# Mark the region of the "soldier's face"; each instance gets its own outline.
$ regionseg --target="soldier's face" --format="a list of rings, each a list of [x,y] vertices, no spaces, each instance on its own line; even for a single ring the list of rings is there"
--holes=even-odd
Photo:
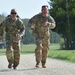
[[[17,14],[16,12],[11,12],[11,16],[12,18],[16,18]]]
[[[48,12],[48,7],[44,7],[43,9],[42,7],[42,12],[43,14],[47,14]]]

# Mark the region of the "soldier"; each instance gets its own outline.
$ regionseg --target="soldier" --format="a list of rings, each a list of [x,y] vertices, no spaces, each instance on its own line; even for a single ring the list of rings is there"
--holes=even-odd
[[[49,44],[50,39],[49,41],[50,37],[49,29],[54,29],[55,27],[55,22],[53,18],[48,14],[48,7],[49,6],[45,5],[43,7],[42,5],[41,13],[38,14],[32,17],[29,21],[28,25],[30,29],[31,29],[33,34],[35,38],[36,46],[35,52],[36,60],[36,67],[38,67],[39,69],[40,63],[41,60],[42,66],[44,68],[46,68],[46,64],[45,66],[46,62],[48,50]]]
[[[13,66],[13,69],[17,69],[15,68],[19,65],[20,55],[20,49],[19,44],[21,39],[22,39],[25,32],[25,28],[22,21],[17,14],[16,10],[14,9],[12,9],[9,16],[7,16],[5,20],[0,24],[0,30],[5,29],[6,33],[6,55],[9,65],[8,63],[8,68],[12,68]],[[13,48],[13,52],[12,50]]]

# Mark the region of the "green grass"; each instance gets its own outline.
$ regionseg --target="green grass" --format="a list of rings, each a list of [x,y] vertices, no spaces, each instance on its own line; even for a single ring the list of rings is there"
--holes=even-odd
[[[36,46],[34,45],[21,45],[21,46],[20,50],[21,48],[20,52],[23,54],[32,53],[34,53],[35,49]],[[0,49],[0,55],[5,55],[6,53],[6,49]]]
[[[50,48],[48,52],[48,57],[51,58],[59,59],[64,60],[71,62],[75,62],[75,50],[59,50],[60,46],[57,44],[53,44]]]
[[[57,44],[51,44],[51,45],[48,51],[48,57],[51,58],[64,60],[72,62],[75,62],[75,50],[59,50],[60,46]],[[34,45],[21,45],[21,54],[23,54],[34,53],[35,49],[36,46]],[[0,49],[0,55],[5,55],[5,51],[7,50],[3,49]]]
[[[73,50],[51,50],[50,52],[49,50],[48,57],[53,58],[60,59],[72,62],[75,62],[75,51]]]
[[[5,49],[0,49],[0,55],[5,55],[6,51]]]
[[[26,52],[26,54],[29,53],[34,53],[36,46],[34,45],[22,45],[21,48],[21,53],[25,54]]]

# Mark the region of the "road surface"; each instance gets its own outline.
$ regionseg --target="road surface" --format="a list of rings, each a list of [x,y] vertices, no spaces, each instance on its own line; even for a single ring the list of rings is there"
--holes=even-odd
[[[20,63],[16,70],[12,69],[8,69],[7,67],[8,63],[6,59],[6,56],[0,56],[0,75],[75,75],[75,63],[70,63],[58,60],[54,59],[50,59],[50,58],[47,59],[47,63],[46,64],[47,68],[42,68],[40,65],[40,68],[36,68],[35,65],[36,64],[35,61],[35,55],[33,54],[24,54],[26,55],[21,55],[20,59]]]

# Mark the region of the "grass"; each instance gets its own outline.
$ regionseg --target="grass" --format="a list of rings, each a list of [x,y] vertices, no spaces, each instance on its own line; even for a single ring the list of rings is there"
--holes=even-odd
[[[23,54],[34,53],[35,47],[37,46],[33,45],[21,45],[20,50],[21,48],[20,52]],[[5,55],[6,51],[6,49],[0,49],[0,55]]]
[[[53,50],[49,51],[48,57],[53,58],[60,59],[72,62],[75,62],[75,51],[73,50],[54,50],[52,51]]]
[[[51,45],[48,51],[48,57],[51,58],[65,60],[71,62],[75,62],[75,50],[59,50],[59,47],[61,47],[57,44],[51,44]],[[23,54],[34,53],[35,49],[36,46],[34,45],[21,45],[21,54]],[[4,55],[6,50],[4,49],[0,49],[0,55]]]
[[[75,50],[59,50],[60,46],[57,44],[55,44],[51,46],[48,53],[48,57],[51,58],[59,59],[71,62],[75,62]]]
[[[6,50],[4,49],[0,49],[0,55],[4,55],[6,52]]]
[[[22,45],[21,48],[21,53],[24,54],[30,53],[34,53],[36,46],[34,45]]]

